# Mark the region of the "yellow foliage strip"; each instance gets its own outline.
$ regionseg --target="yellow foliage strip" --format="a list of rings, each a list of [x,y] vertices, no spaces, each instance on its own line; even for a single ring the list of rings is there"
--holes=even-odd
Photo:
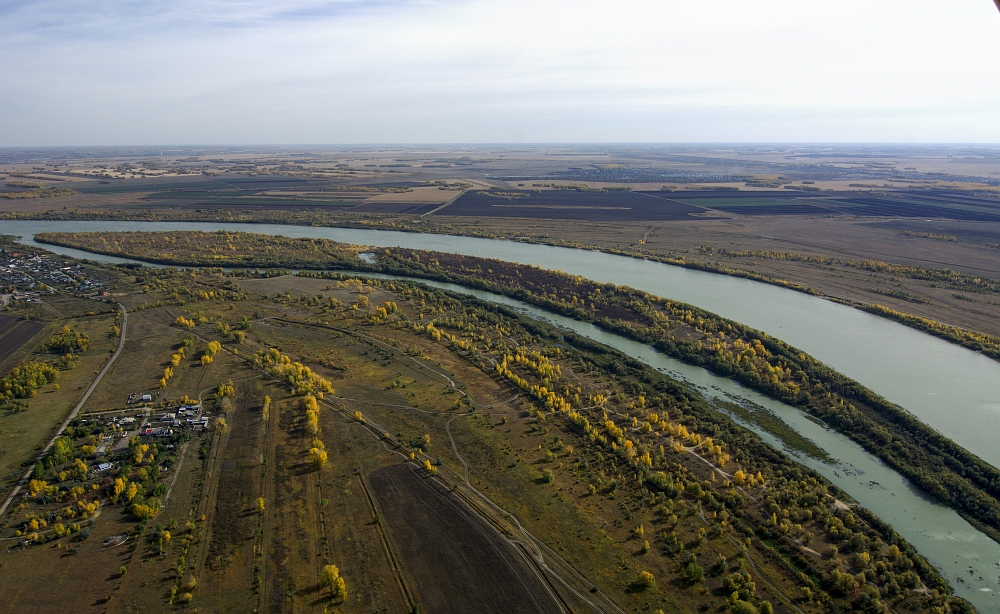
[[[307,395],[303,399],[302,405],[305,411],[307,428],[311,434],[317,434],[319,430],[319,417],[320,411],[318,403],[315,396]]]
[[[561,372],[558,365],[554,365],[545,357],[533,352],[536,357],[543,360],[532,360],[525,358],[522,354],[506,355],[502,361],[495,366],[496,373],[512,384],[525,391],[544,404],[547,409],[564,413],[572,411],[572,405],[563,396],[543,385],[531,383],[511,370],[508,366],[512,360],[516,363],[527,365],[535,374],[544,373],[550,376],[558,377]],[[521,356],[520,361],[515,357]]]
[[[333,393],[334,389],[331,382],[316,374],[308,367],[298,362],[294,362],[287,356],[282,354],[274,347],[265,352],[257,352],[252,361],[255,367],[263,369],[274,377],[283,380],[291,386],[293,394],[311,394],[321,398],[323,394]]]

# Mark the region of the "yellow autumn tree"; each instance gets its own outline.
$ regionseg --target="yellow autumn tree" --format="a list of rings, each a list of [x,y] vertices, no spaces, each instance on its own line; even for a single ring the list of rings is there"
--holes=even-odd
[[[321,573],[321,584],[330,590],[332,599],[346,599],[347,594],[345,581],[340,575],[339,570],[335,565],[329,564],[323,567]]]
[[[128,480],[118,477],[113,482],[111,487],[112,493],[111,500],[113,503],[117,503],[121,495],[124,491],[127,485]]]
[[[326,451],[317,447],[314,447],[309,450],[309,460],[317,469],[321,469],[327,461],[328,455]]]
[[[306,395],[303,399],[303,405],[306,415],[306,426],[308,431],[312,434],[318,433],[319,429],[319,407],[316,398],[312,395]]]

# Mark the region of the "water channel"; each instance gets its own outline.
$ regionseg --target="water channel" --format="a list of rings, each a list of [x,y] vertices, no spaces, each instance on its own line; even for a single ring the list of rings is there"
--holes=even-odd
[[[690,303],[760,329],[806,351],[900,405],[994,465],[1000,465],[1000,448],[990,444],[1000,413],[1000,365],[980,355],[887,320],[818,298],[752,281],[602,253],[486,239],[368,230],[239,223],[6,221],[0,224],[0,233],[17,235],[31,245],[31,235],[44,231],[191,230],[239,230],[288,236],[318,237],[359,244],[435,250],[516,261],[628,286]],[[746,424],[771,444],[784,449],[800,462],[818,471],[892,526],[944,574],[955,590],[982,611],[1000,611],[995,595],[1000,577],[1000,545],[976,530],[952,510],[927,498],[898,474],[845,437],[808,420],[802,412],[698,368],[668,357],[642,344],[508,298],[466,288],[418,280],[424,283],[510,305],[620,350],[673,377],[694,385],[708,398],[754,404],[766,408],[838,461],[830,464],[788,448],[755,424]],[[77,257],[113,262],[133,261],[43,245],[47,249]]]

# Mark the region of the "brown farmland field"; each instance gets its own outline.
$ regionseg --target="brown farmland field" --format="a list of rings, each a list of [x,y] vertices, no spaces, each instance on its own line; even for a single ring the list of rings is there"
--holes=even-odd
[[[524,553],[504,539],[496,530],[468,508],[433,477],[409,464],[395,464],[372,473],[367,477],[384,516],[390,537],[399,550],[402,562],[412,576],[418,598],[429,611],[454,614],[469,612],[551,612],[558,607],[544,582],[532,574]]]
[[[586,192],[567,190],[547,190],[538,192],[503,190],[467,191],[454,202],[434,215],[461,216],[487,218],[495,217],[512,218],[538,218],[601,221],[661,221],[691,219],[692,214],[704,213],[705,209],[676,200],[669,194],[622,191],[598,192]]]
[[[45,326],[43,323],[35,321],[18,321],[8,317],[7,320],[14,320],[13,324],[6,327],[6,332],[0,331],[0,366],[5,361],[12,356],[24,345],[28,344]],[[0,325],[4,324],[0,321]]]
[[[4,315],[0,315],[0,339],[5,334],[7,330],[15,326],[18,323],[19,319],[11,316]]]

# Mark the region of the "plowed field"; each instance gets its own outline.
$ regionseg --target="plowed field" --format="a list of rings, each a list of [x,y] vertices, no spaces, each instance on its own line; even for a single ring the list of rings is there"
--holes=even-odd
[[[23,345],[31,340],[44,326],[43,324],[35,321],[17,321],[12,325],[4,325],[8,322],[0,321],[0,363],[3,363],[6,359],[12,355]],[[13,318],[6,317],[5,319],[13,320]]]
[[[542,581],[536,577],[522,553],[502,539],[500,534],[426,473],[408,464],[397,464],[377,470],[369,476],[373,492],[385,517],[382,521],[400,556],[404,570],[412,579],[418,601],[424,611],[445,614],[531,612],[551,612],[560,610]]]

